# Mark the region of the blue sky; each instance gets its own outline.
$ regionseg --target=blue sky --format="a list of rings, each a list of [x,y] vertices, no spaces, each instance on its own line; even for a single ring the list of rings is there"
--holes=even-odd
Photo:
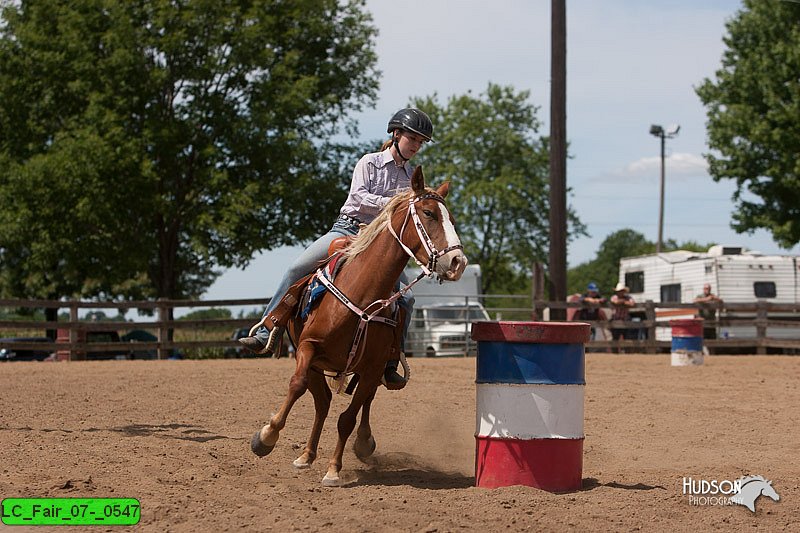
[[[576,210],[592,235],[571,244],[567,254],[570,267],[592,259],[603,239],[614,231],[632,227],[653,241],[657,240],[660,158],[660,141],[649,134],[650,124],[680,124],[680,134],[667,142],[664,238],[745,246],[766,253],[798,253],[798,248],[782,251],[764,231],[742,236],[730,229],[733,183],[715,183],[708,175],[702,154],[706,152],[705,111],[693,89],[718,69],[723,49],[724,24],[741,8],[741,2],[730,0],[677,1],[567,0],[567,134],[572,158],[568,162],[567,181],[573,192],[568,202]],[[490,82],[529,91],[544,124],[542,134],[549,133],[550,25],[550,0],[445,1],[407,0],[401,3],[370,0],[366,3],[380,32],[376,44],[382,78],[376,106],[357,115],[363,139],[383,137],[388,118],[412,98],[437,93],[442,103],[451,95],[483,92]],[[289,247],[257,255],[247,269],[226,271],[204,296],[207,300],[271,296],[285,267],[300,251]]]

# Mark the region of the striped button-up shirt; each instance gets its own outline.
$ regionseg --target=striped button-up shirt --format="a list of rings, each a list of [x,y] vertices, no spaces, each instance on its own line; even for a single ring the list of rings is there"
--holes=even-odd
[[[398,167],[394,161],[389,148],[381,152],[367,154],[361,158],[355,167],[348,197],[340,211],[340,213],[356,219],[363,223],[367,224],[374,220],[383,208],[396,193],[409,188],[413,167],[407,162],[402,166]]]

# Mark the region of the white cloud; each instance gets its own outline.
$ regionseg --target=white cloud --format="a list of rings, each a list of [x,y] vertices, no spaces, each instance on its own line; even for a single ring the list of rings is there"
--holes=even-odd
[[[618,169],[595,178],[604,182],[638,182],[659,179],[662,159],[658,156],[642,158],[628,164],[622,168]],[[708,178],[708,165],[705,159],[700,155],[688,153],[673,153],[665,158],[665,172],[671,181],[678,180],[686,180],[699,177]]]

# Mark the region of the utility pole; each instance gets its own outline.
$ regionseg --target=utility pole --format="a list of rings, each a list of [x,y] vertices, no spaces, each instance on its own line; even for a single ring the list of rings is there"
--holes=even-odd
[[[551,301],[566,302],[566,235],[567,231],[566,202],[566,7],[566,0],[551,0],[551,95],[550,118],[550,227],[549,272],[550,276],[549,297]],[[550,320],[566,320],[566,309],[550,309]]]
[[[663,234],[664,212],[665,179],[665,136],[662,131],[660,138],[660,192],[659,215],[658,237],[656,249],[656,253],[661,253],[663,245]]]

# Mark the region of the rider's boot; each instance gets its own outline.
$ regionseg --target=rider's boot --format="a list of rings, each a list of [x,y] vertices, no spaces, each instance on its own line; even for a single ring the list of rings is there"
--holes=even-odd
[[[291,317],[295,315],[299,303],[300,295],[311,275],[303,278],[291,286],[273,311],[267,313],[257,325],[252,328],[249,336],[239,339],[239,343],[249,351],[256,354],[271,354],[275,351],[282,336],[285,327]]]
[[[276,325],[270,330],[266,336],[257,334],[252,336],[245,337],[238,340],[243,347],[254,354],[265,355],[269,355],[273,354],[277,346],[279,340],[282,335],[284,328]]]
[[[391,360],[386,363],[382,383],[390,390],[397,390],[403,388],[406,384],[406,379],[398,373],[397,369],[399,364],[399,360]]]

